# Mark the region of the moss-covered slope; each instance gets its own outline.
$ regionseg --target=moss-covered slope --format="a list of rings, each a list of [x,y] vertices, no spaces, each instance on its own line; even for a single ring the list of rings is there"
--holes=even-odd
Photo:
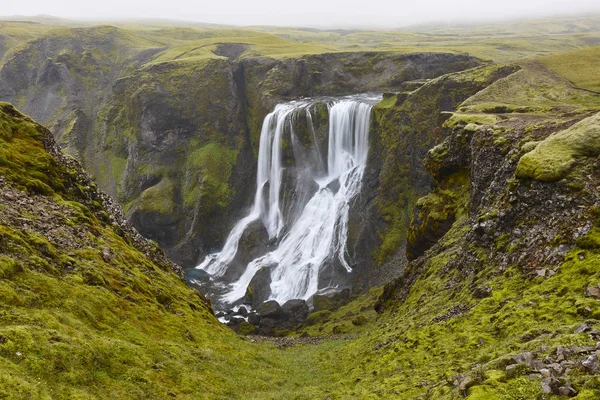
[[[446,121],[441,132],[442,142],[427,154],[425,166],[434,179],[434,190],[419,201],[412,218],[409,240],[421,245],[411,247],[415,260],[407,265],[402,276],[387,284],[378,302],[379,320],[365,336],[348,345],[341,354],[340,398],[501,399],[557,399],[569,396],[585,400],[600,397],[600,376],[597,364],[600,336],[600,255],[598,245],[600,164],[594,151],[599,141],[595,134],[600,107],[593,105],[587,91],[573,92],[569,85],[538,88],[553,93],[551,109],[525,109],[536,103],[522,96],[530,89],[537,93],[532,83],[540,79],[560,82],[561,78],[536,64],[523,64],[523,71],[500,80],[462,104],[459,112]],[[577,142],[583,135],[586,150],[577,154],[558,181],[549,182],[542,176],[518,172],[531,156],[531,141],[540,141],[547,147]],[[509,100],[520,110],[493,107],[494,113],[480,113],[484,103]],[[543,157],[543,163],[562,163],[561,158]],[[515,94],[508,97],[507,88]]]
[[[240,339],[216,320],[206,299],[185,285],[180,276],[180,268],[168,261],[160,249],[137,234],[109,198],[100,193],[74,160],[65,157],[57,150],[50,132],[5,103],[0,103],[0,397],[14,399],[154,399],[177,398],[183,399],[284,398],[301,389],[310,399],[314,386],[323,382],[319,379],[310,382],[309,371],[319,371],[312,353],[282,352],[269,344],[253,345]]]

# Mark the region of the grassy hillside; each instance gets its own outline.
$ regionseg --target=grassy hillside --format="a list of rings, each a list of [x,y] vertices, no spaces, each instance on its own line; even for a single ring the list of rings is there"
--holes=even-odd
[[[218,43],[232,43],[248,45],[245,55],[254,55],[278,57],[296,57],[303,54],[319,54],[325,52],[348,51],[388,51],[392,52],[443,51],[466,53],[482,58],[502,62],[522,58],[559,53],[600,43],[600,16],[585,17],[551,18],[500,23],[490,23],[455,25],[422,25],[395,30],[328,30],[276,27],[233,27],[178,21],[141,21],[123,22],[107,21],[103,24],[115,26],[122,30],[151,41],[161,47],[168,48],[153,61],[169,61],[181,59],[200,59],[220,57],[212,52]],[[0,19],[0,36],[7,37],[3,47],[9,49],[45,35],[49,32],[58,32],[62,29],[76,27],[90,27],[91,23],[57,19],[48,17]]]
[[[326,374],[311,375],[319,370],[312,352],[282,351],[267,343],[250,345],[216,321],[206,300],[195,291],[187,287],[159,249],[134,234],[112,210],[111,201],[99,194],[75,162],[56,153],[50,133],[5,103],[1,103],[0,112],[0,398],[21,399],[84,399],[101,398],[162,399],[171,397],[184,399],[281,398],[300,391],[311,399],[311,386],[326,383]],[[326,352],[336,345],[325,345],[319,352]]]

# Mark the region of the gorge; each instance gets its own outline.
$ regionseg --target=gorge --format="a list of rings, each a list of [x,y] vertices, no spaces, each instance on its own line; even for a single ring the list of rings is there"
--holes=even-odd
[[[397,31],[323,30],[265,27],[239,28],[151,23],[99,25],[43,18],[0,20],[0,399],[317,399],[512,400],[597,399],[600,395],[600,84],[600,18],[574,17],[488,26],[418,28]]]

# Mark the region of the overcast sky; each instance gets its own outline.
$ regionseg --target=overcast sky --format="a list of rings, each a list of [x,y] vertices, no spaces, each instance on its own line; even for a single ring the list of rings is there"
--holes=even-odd
[[[263,25],[328,27],[395,27],[433,21],[496,20],[559,14],[580,14],[600,11],[600,0],[360,0],[302,0],[298,1],[284,0],[135,0],[4,0],[0,12],[3,16],[45,14],[67,18],[104,19],[145,18],[160,18],[179,19],[203,22],[242,25]]]

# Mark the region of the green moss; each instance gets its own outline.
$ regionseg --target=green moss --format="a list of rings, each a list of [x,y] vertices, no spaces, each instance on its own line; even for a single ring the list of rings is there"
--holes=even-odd
[[[500,120],[496,115],[482,114],[474,114],[452,113],[451,117],[444,123],[444,127],[450,129],[454,129],[458,127],[463,127],[468,130],[474,131],[480,125],[493,125]]]
[[[523,155],[519,161],[516,172],[517,178],[528,178],[543,181],[556,181],[565,177],[569,172],[577,159],[584,157],[597,157],[600,153],[600,113],[579,122],[570,128],[551,135],[543,141],[527,154]]]
[[[204,209],[213,211],[221,209],[228,205],[234,193],[233,188],[229,184],[233,168],[237,160],[237,151],[218,143],[214,142],[199,148],[191,153],[188,157],[187,164],[187,168],[191,176],[188,180],[188,184],[184,187],[184,204],[188,207],[194,207],[199,199]]]
[[[325,321],[330,316],[332,312],[329,310],[322,310],[320,311],[314,312],[308,315],[307,319],[305,320],[305,324],[308,325],[314,325],[315,323]]]
[[[175,192],[176,189],[174,184],[169,178],[163,178],[158,184],[151,187],[142,192],[139,202],[139,209],[144,212],[153,212],[164,215],[170,215],[176,210],[176,204],[174,200]]]
[[[250,335],[255,333],[255,327],[251,324],[245,321],[243,321],[238,325],[236,329],[239,334],[244,335]]]
[[[600,249],[600,228],[595,225],[589,233],[577,239],[577,245],[581,248],[591,250],[596,249]]]

